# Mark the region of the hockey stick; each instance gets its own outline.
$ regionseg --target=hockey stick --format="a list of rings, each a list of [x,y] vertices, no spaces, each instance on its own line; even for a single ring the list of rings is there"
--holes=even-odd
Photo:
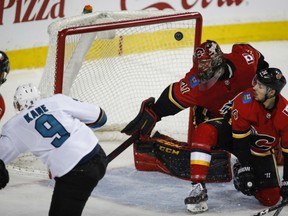
[[[280,203],[279,204],[269,208],[265,209],[261,211],[256,214],[252,215],[255,216],[262,216],[272,211],[277,210],[273,216],[275,216],[279,215],[279,214],[283,207],[287,205],[288,203],[288,199],[287,199],[285,200],[284,200]]]
[[[272,215],[274,216],[278,216],[284,207],[283,205],[282,207],[278,208],[274,214]],[[287,203],[288,204],[287,200],[288,202],[288,199],[286,199],[282,201],[282,203],[286,201]]]
[[[274,216],[278,216],[282,210],[283,208],[284,207],[280,207],[280,208],[276,210],[276,212],[272,215]]]
[[[115,149],[106,157],[107,163],[107,164],[111,162],[114,159],[126,149],[137,140],[138,140],[138,133],[136,133],[131,136],[125,141],[121,144]]]

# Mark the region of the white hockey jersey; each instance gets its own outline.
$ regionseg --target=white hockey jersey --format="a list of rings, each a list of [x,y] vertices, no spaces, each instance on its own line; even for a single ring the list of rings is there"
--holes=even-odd
[[[93,131],[84,123],[92,123],[96,121],[100,114],[100,106],[74,100],[71,98],[61,94],[56,95],[37,101],[32,108],[25,109],[8,121],[2,128],[0,140],[0,158],[7,164],[16,158],[20,153],[31,152],[45,164],[50,170],[53,178],[62,176],[69,172],[76,164],[98,144],[98,140]]]

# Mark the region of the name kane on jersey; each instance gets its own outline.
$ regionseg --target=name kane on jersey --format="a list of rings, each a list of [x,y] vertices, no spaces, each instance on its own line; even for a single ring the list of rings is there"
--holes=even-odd
[[[24,118],[28,124],[30,122],[33,120],[43,114],[48,111],[48,110],[45,105],[40,105],[42,106],[39,106],[33,109],[28,113],[25,116],[24,114]]]

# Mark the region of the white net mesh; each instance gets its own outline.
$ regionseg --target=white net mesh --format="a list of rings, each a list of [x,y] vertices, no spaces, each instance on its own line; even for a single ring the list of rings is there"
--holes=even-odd
[[[62,93],[69,95],[80,100],[98,104],[104,109],[108,117],[107,125],[101,131],[120,131],[138,113],[141,102],[151,96],[157,99],[166,86],[178,80],[191,69],[195,38],[195,19],[189,18],[170,21],[155,23],[147,25],[147,20],[154,17],[177,15],[182,13],[157,11],[127,11],[125,12],[112,12],[87,14],[61,20],[51,24],[48,31],[50,36],[50,46],[45,71],[39,86],[40,91],[46,96],[53,94],[55,86],[55,77],[56,63],[62,60],[64,65],[63,72],[63,86]],[[182,140],[187,140],[188,109],[175,117],[167,117],[157,124],[155,129],[166,134]],[[65,41],[65,57],[57,59],[56,53],[59,46],[57,39],[58,32],[64,29],[78,26],[86,26],[87,32],[77,34],[67,35]],[[105,24],[104,31],[93,32],[91,25]],[[124,25],[131,20],[142,21],[137,26],[134,24]]]
[[[196,19],[189,13],[150,11],[127,12],[115,12],[84,14],[79,16],[62,19],[51,24],[48,29],[49,37],[49,51],[43,76],[39,85],[39,89],[44,97],[54,94],[55,88],[61,86],[62,82],[56,79],[63,76],[63,87],[60,92],[80,100],[98,104],[104,109],[108,117],[108,122],[97,135],[100,139],[126,139],[119,131],[137,115],[142,101],[152,96],[157,99],[165,88],[171,83],[177,81],[187,73],[192,66],[192,59],[195,43]],[[155,129],[178,140],[186,141],[189,121],[189,110],[188,109],[172,117],[166,117],[156,124]],[[57,36],[59,32],[66,35],[65,42],[61,42]],[[162,20],[161,17],[174,17],[167,20]],[[64,53],[63,57],[59,56],[59,51]],[[71,26],[74,33],[70,34]],[[63,63],[63,69],[58,67]],[[182,14],[190,16],[184,18]],[[94,26],[99,27],[96,32]]]

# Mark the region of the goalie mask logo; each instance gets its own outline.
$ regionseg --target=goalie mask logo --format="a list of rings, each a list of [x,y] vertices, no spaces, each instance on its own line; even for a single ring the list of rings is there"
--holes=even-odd
[[[202,57],[205,53],[205,50],[202,48],[197,48],[195,52],[195,57],[198,59]]]

